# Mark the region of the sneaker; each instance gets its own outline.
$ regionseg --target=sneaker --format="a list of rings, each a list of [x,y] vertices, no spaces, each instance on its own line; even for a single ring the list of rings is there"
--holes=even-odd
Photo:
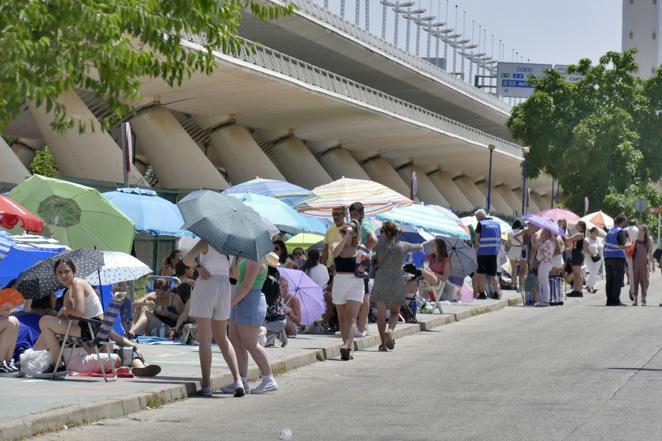
[[[500,300],[501,298],[501,296],[500,291],[499,293],[495,293],[491,295],[491,298],[495,300]]]
[[[480,292],[477,298],[481,300],[483,300],[487,299],[487,296],[485,292],[481,292],[481,294]]]
[[[10,369],[14,370],[14,372],[19,372],[20,370],[20,365],[17,366],[15,363],[15,361],[13,359],[9,361],[8,365]]]
[[[55,366],[52,363],[47,369],[40,374],[36,375],[35,378],[44,379],[52,379],[50,378],[60,379],[64,378],[67,374],[68,370],[67,370],[66,366],[62,365],[58,366],[56,370]]]
[[[12,376],[16,375],[18,371],[13,369],[7,361],[4,361],[0,362],[0,376]]]
[[[355,334],[355,338],[360,338],[364,337],[363,331],[361,331],[357,328],[356,327]]]
[[[220,388],[221,393],[228,394],[233,394],[236,396],[242,396],[246,394],[250,393],[250,389],[248,383],[243,381],[240,383],[238,382],[229,384]],[[237,395],[240,388],[242,390],[241,395]]]
[[[262,394],[278,390],[278,385],[274,379],[268,379],[264,378],[260,384],[256,387],[251,390],[251,394]]]
[[[638,306],[638,302],[637,299],[635,299],[632,304],[632,306]]]
[[[646,300],[644,299],[642,299],[641,304],[641,306],[646,306]]]
[[[635,297],[633,292],[629,292],[629,297],[631,301],[634,301],[635,299]]]
[[[197,395],[199,396],[206,397],[212,397],[213,393],[212,386],[210,385],[205,385],[207,386],[202,386],[199,391],[198,389]]]

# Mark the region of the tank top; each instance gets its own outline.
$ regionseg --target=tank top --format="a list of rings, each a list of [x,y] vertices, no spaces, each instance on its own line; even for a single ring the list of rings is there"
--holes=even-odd
[[[103,309],[99,298],[95,290],[84,297],[84,312],[81,317],[89,319],[97,317],[103,314]]]
[[[200,265],[204,266],[212,275],[229,276],[230,258],[226,255],[220,253],[210,246],[208,246],[208,250],[206,254],[200,254],[199,259]]]
[[[354,273],[356,268],[356,259],[353,257],[346,258],[344,257],[335,257],[334,260],[335,267],[337,272],[342,273]]]
[[[267,278],[267,270],[263,269],[257,276],[255,280],[252,285],[252,289],[261,289],[265,282]],[[237,281],[237,286],[239,286],[244,282],[248,260],[242,260],[239,265],[240,272],[239,277]]]

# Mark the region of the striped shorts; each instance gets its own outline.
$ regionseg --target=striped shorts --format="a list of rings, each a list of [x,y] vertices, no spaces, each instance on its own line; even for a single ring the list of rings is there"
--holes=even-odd
[[[190,310],[189,315],[193,317],[216,320],[228,320],[231,312],[231,290],[228,276],[214,275],[207,279],[199,277],[196,281],[190,300]]]

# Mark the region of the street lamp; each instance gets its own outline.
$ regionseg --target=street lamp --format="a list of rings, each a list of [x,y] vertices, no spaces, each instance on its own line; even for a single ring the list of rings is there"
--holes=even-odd
[[[487,212],[489,213],[491,205],[491,199],[492,177],[492,169],[493,157],[493,153],[495,149],[495,145],[489,143],[488,147],[489,151],[489,159],[488,182],[488,188],[486,208]]]
[[[394,38],[393,44],[397,47],[398,45],[398,34],[399,14],[405,14],[409,11],[404,8],[407,8],[414,6],[415,2],[411,1],[398,1],[400,0],[393,1],[381,0],[381,2],[385,7],[387,6],[393,8],[395,13]],[[383,31],[382,33],[385,38],[385,34],[384,32],[385,26],[383,26]],[[385,19],[385,11],[383,15]],[[383,24],[385,25],[385,20]]]
[[[450,43],[453,47],[453,71],[452,73],[456,75],[457,73],[457,68],[456,70],[457,62],[457,51],[458,47],[463,47],[463,45],[465,45],[471,41],[468,39],[462,39],[464,40],[453,41]],[[460,36],[462,35],[456,34],[452,34],[455,35]]]
[[[407,20],[406,25],[406,52],[409,52],[410,33],[410,29],[411,21],[417,21],[419,15],[426,11],[423,9],[417,9],[415,10],[408,10],[404,17]],[[420,37],[420,27],[417,27],[417,39],[421,38]]]
[[[526,186],[527,180],[526,176],[527,172],[527,158],[530,151],[530,147],[524,146],[522,150],[524,161],[523,159],[522,188],[522,216],[526,213],[527,206],[526,201],[526,197],[527,191]]]

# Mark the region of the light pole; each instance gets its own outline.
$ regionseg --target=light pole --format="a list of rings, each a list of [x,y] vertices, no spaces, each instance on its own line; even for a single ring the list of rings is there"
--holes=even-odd
[[[406,52],[409,52],[410,44],[409,46],[410,40],[410,29],[411,21],[416,21],[417,17],[426,10],[420,9],[415,10],[407,10],[407,14],[404,14],[404,18],[407,20],[406,25]],[[417,39],[421,38],[420,37],[420,27],[417,27]]]
[[[493,153],[495,149],[495,145],[489,143],[488,147],[489,151],[489,159],[488,182],[488,187],[486,209],[489,214],[491,204],[491,200],[492,178],[492,169],[493,157]]]
[[[398,36],[399,14],[405,14],[409,11],[403,8],[409,8],[416,3],[412,1],[398,1],[400,0],[393,1],[381,0],[381,2],[384,6],[383,19],[383,27],[382,34],[385,40],[385,32],[386,16],[385,11],[387,6],[393,8],[395,13],[394,34],[394,39],[393,43],[397,48],[398,44]]]
[[[524,146],[522,149],[524,159],[523,162],[522,185],[522,210],[521,214],[524,215],[527,209],[526,202],[526,198],[527,190],[526,186],[527,182],[527,160],[528,154],[530,150],[530,147]]]

